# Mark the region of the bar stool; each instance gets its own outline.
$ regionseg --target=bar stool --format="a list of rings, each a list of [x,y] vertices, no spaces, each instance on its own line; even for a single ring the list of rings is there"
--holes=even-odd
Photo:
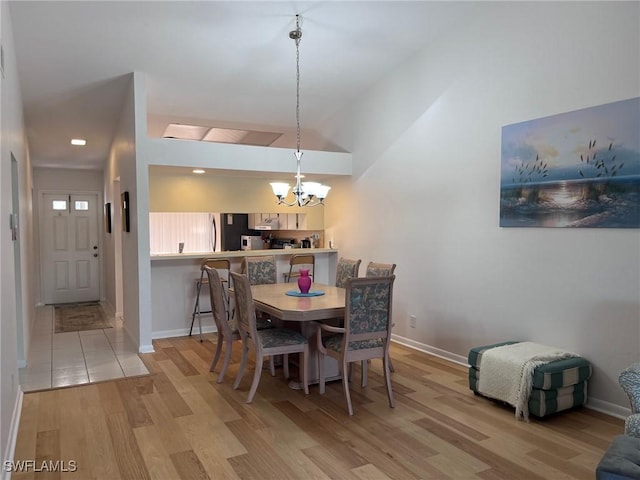
[[[309,267],[310,272],[309,276],[313,278],[314,273],[315,261],[315,256],[312,254],[296,254],[291,256],[290,261],[290,268],[288,273],[283,273],[285,283],[289,283],[292,277],[299,277],[300,275],[299,269],[295,271],[293,269],[294,266],[300,266],[299,268],[303,268],[302,266]]]
[[[200,266],[200,277],[196,281],[196,292],[194,308],[192,314],[192,320],[189,335],[191,337],[196,315],[198,319],[200,341],[203,342],[202,335],[201,314],[212,313],[212,310],[208,310],[204,311],[200,310],[200,295],[203,285],[208,285],[209,279],[207,275],[205,275],[205,267],[207,267],[218,270],[226,270],[226,277],[220,277],[222,283],[228,286],[230,267],[230,259],[214,259],[210,258],[203,260]],[[223,288],[224,298],[226,305],[227,322],[229,319],[229,296],[227,291],[227,287]]]

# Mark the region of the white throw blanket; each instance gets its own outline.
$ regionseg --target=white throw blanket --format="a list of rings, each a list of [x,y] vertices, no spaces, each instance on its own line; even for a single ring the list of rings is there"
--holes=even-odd
[[[516,408],[516,418],[528,421],[529,417],[528,403],[530,398],[532,387],[534,370],[539,366],[553,361],[579,356],[574,353],[563,351],[556,348],[528,342],[519,343],[492,348],[483,352],[478,367],[480,371],[478,386],[478,391],[483,395],[507,402]]]

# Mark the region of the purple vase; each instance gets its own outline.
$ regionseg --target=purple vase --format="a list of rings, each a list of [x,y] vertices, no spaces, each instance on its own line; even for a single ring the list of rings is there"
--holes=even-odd
[[[312,281],[309,275],[309,269],[300,269],[300,276],[298,279],[298,286],[301,293],[305,294],[309,292],[312,282]]]

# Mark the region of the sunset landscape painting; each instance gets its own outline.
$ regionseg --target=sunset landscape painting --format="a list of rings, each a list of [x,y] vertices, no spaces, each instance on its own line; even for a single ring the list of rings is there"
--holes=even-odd
[[[502,128],[500,207],[500,227],[551,227],[640,228],[640,98],[634,98],[509,125]]]

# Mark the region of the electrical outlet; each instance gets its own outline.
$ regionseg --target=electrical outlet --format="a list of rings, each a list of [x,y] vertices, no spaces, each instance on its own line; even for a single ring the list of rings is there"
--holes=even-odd
[[[409,318],[409,324],[411,328],[415,328],[416,326],[416,316],[414,315],[410,315]]]

